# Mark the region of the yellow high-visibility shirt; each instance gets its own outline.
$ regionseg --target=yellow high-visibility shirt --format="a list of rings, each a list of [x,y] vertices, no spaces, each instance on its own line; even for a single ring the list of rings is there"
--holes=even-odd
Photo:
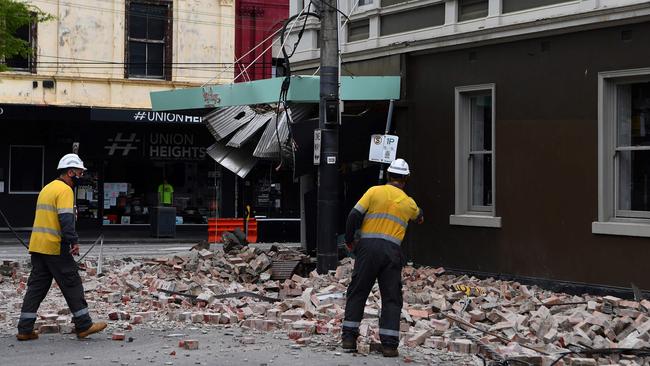
[[[165,204],[171,205],[173,200],[173,197],[174,189],[172,185],[167,183],[164,183],[159,185],[158,190],[159,195],[160,203]]]
[[[365,214],[361,228],[361,238],[373,238],[384,239],[400,245],[405,235],[409,220],[416,220],[420,214],[420,210],[414,200],[405,193],[401,189],[389,184],[385,185],[371,187],[362,197],[354,207],[358,211]]]
[[[60,214],[74,214],[74,194],[71,188],[65,182],[58,180],[54,180],[43,188],[39,194],[37,202],[35,218],[29,244],[29,252],[46,254],[51,255],[59,255],[61,250],[61,227],[58,216]]]

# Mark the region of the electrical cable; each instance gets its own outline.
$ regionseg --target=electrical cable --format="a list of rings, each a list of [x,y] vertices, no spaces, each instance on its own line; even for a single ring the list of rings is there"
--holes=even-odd
[[[562,355],[552,363],[548,366],[553,366],[557,364],[565,357],[572,354],[589,356],[596,355],[624,354],[627,354],[645,358],[646,357],[650,357],[650,348],[644,348],[635,349],[631,348],[614,348],[592,349],[585,350],[579,351],[571,351],[560,354]]]
[[[97,244],[97,243],[101,241],[103,244],[103,232],[95,241],[84,255],[83,255],[75,262],[79,263],[88,255]]]
[[[209,25],[217,25],[231,28],[242,29],[254,29],[267,30],[269,26],[246,26],[230,23],[226,23],[215,21],[199,20],[195,20],[188,18],[184,18],[162,15],[157,15],[147,14],[146,17],[150,19],[162,20],[166,21],[171,20],[175,22],[180,22],[188,24]],[[138,17],[142,17],[142,15],[134,14],[125,10],[118,10],[75,3],[60,4],[60,1],[50,0],[34,0],[34,2],[39,2],[54,5],[60,5],[71,8],[96,11],[104,13],[109,13],[129,15],[133,15]],[[230,19],[236,19],[235,17]]]
[[[0,208],[0,215],[3,219],[5,223],[10,230],[18,240],[25,248],[29,250],[29,246],[25,243],[12,226],[9,222],[3,211]],[[85,258],[101,239],[103,239],[103,234],[101,234],[98,238],[92,245],[84,255],[79,258],[76,262],[79,263]]]
[[[8,220],[3,211],[0,208],[0,214],[5,222],[7,226],[10,230],[15,236],[18,240],[25,248],[29,249],[29,247],[16,232],[11,225]]]

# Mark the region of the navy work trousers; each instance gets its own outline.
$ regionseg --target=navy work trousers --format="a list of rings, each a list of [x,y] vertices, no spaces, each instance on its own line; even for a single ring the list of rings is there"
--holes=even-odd
[[[382,303],[379,325],[379,332],[382,345],[386,347],[397,347],[399,343],[399,332],[402,303],[402,290],[401,271],[405,260],[400,245],[381,239],[361,239],[354,250],[356,258],[352,275],[352,279],[347,291],[347,298],[342,333],[343,339],[356,339],[359,334],[359,326],[363,316],[366,300],[377,279],[379,285]]]
[[[65,253],[62,248],[62,255],[48,255],[37,253],[31,253],[32,269],[28,280],[26,293],[23,301],[20,318],[18,324],[18,333],[23,334],[28,334],[32,332],[37,316],[38,308],[48,293],[53,279],[56,281],[72,313],[76,331],[85,331],[93,324],[88,311],[88,306],[84,296],[84,291],[76,262],[66,249]]]

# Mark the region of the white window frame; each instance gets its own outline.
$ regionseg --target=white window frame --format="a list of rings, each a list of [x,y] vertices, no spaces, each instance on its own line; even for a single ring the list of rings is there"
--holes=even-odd
[[[41,187],[45,186],[44,185],[44,163],[45,165],[44,156],[44,152],[45,148],[44,145],[9,145],[9,155],[8,191],[9,194],[39,194],[41,191],[12,191],[11,182],[12,182],[11,178],[12,170],[12,150],[14,147],[18,147],[41,148]]]
[[[482,84],[480,85],[463,86],[455,88],[455,213],[450,216],[450,225],[475,226],[501,228],[501,218],[495,216],[496,192],[495,170],[496,164],[495,134],[496,116],[496,84]],[[469,169],[470,151],[470,138],[469,99],[474,93],[489,92],[492,99],[492,148],[491,152],[492,158],[491,170],[492,184],[492,206],[475,207],[471,206],[471,186]]]
[[[617,122],[616,113],[617,89],[618,85],[642,82],[650,82],[650,68],[635,69],[601,72],[598,75],[598,221],[592,222],[592,234],[603,234],[642,237],[650,237],[650,219],[646,218],[617,217],[616,201],[617,197],[617,170],[615,164],[615,156],[617,148],[617,135],[616,130]]]

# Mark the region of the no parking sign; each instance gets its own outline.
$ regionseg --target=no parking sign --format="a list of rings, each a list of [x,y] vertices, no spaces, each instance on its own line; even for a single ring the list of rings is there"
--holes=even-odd
[[[383,163],[390,163],[396,159],[396,155],[398,144],[399,137],[394,135],[387,135],[373,134],[371,138],[369,154],[369,160],[371,161]]]

